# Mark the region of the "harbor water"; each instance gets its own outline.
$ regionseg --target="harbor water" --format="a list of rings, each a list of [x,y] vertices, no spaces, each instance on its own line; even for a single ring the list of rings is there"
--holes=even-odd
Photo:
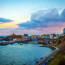
[[[15,44],[3,46],[0,46],[0,65],[36,65],[37,62],[41,61],[41,59],[47,56],[53,52],[54,51],[49,48],[45,47],[39,47],[39,44],[25,44],[21,45],[17,43]]]

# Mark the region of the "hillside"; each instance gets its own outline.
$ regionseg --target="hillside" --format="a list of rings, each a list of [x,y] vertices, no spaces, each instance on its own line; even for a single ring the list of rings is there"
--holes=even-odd
[[[55,43],[58,48],[60,48],[60,51],[57,53],[52,57],[54,59],[50,62],[47,62],[47,65],[65,65],[65,35],[63,36],[61,36],[61,37],[57,39],[56,43]]]

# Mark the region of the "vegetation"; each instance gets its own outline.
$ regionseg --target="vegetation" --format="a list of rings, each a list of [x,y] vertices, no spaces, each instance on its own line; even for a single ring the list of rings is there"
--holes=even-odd
[[[47,65],[65,65],[65,35],[60,37],[59,37],[54,44],[59,48],[60,48],[60,51],[53,56],[54,59],[50,62],[47,63]]]

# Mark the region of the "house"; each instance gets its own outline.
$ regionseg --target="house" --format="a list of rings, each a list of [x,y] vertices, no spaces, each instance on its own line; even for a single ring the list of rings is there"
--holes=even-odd
[[[30,39],[33,41],[38,41],[38,39],[36,35],[32,35],[31,37],[30,35]]]
[[[22,41],[22,39],[20,38],[14,38],[13,41]]]
[[[65,27],[63,30],[63,34],[65,34]]]
[[[43,38],[44,39],[50,39],[50,34],[45,34],[40,36]]]

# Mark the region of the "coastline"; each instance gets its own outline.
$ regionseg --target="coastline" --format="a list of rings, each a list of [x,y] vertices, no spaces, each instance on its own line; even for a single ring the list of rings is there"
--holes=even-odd
[[[38,63],[35,65],[41,65],[45,62],[47,62],[50,57],[51,59],[51,55],[52,56],[59,51],[59,48],[55,47],[56,46],[46,45],[40,44],[39,47],[47,47],[53,50],[53,52],[44,58]],[[33,44],[38,43],[39,45],[38,41],[28,41],[30,42],[25,43],[27,42],[23,42],[23,44]],[[8,44],[15,44],[16,43],[21,44],[22,42],[17,43],[19,42],[17,41],[9,41]]]
[[[58,52],[59,52],[59,48],[54,47],[57,48],[50,54],[44,58],[38,63],[35,65],[41,65],[45,63],[49,60],[50,57],[51,59],[51,55],[52,56]]]
[[[40,45],[40,47],[47,47],[53,50],[57,49],[56,48],[55,46],[47,45]]]

